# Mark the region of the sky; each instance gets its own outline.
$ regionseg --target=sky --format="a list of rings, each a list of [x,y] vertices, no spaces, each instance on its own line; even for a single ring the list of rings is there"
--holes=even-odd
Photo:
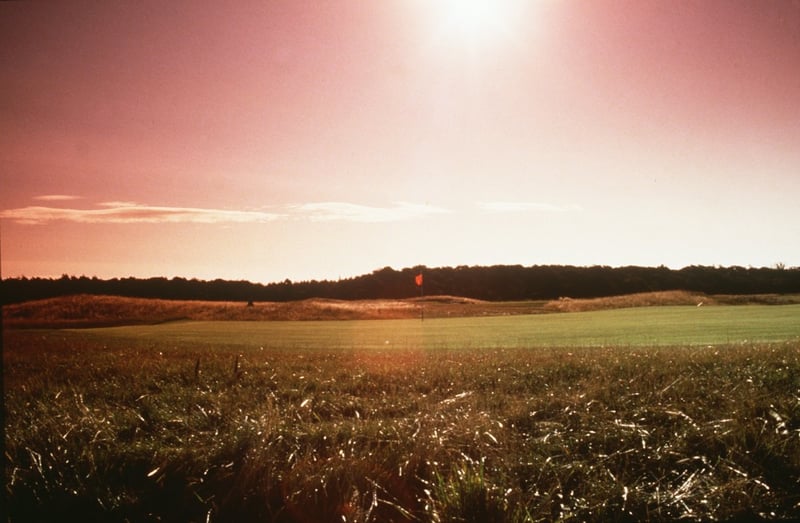
[[[0,6],[0,250],[2,276],[177,277],[265,282],[347,278],[385,267],[517,264],[624,265],[683,267],[689,265],[800,266],[800,0],[453,0],[162,2],[3,2]]]

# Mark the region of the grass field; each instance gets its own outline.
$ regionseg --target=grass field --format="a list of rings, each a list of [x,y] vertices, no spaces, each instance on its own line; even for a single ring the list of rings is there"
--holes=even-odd
[[[156,325],[79,330],[9,330],[5,339],[7,494],[11,521],[61,521],[67,513],[73,519],[119,521],[234,521],[324,522],[359,521],[569,521],[780,520],[800,517],[800,306],[658,307],[546,315],[417,320],[299,322],[175,322]]]
[[[710,345],[738,343],[748,341],[778,341],[800,339],[800,305],[775,306],[746,305],[733,307],[704,307],[688,306],[650,307],[543,315],[499,316],[419,320],[294,321],[262,322],[176,322],[147,326],[130,326],[84,330],[102,337],[126,339],[146,339],[161,342],[198,344],[221,347],[280,349],[312,348],[331,349],[368,349],[393,347],[402,349],[517,348],[550,347]]]

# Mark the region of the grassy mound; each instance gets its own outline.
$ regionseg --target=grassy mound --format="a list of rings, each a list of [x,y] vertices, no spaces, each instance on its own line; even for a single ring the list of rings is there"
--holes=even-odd
[[[682,291],[661,291],[657,292],[639,293],[627,295],[586,299],[579,299],[563,298],[549,302],[544,306],[545,310],[553,312],[576,312],[612,309],[670,305],[693,305],[697,306],[718,304],[715,298],[701,293]]]
[[[316,298],[290,302],[230,302],[150,299],[95,295],[73,295],[4,306],[4,320],[9,327],[27,328],[46,327],[59,328],[149,324],[180,320],[209,321],[330,320],[419,318],[423,314],[426,318],[536,313],[541,311],[541,302],[495,303],[450,296],[432,296],[402,300],[339,300]]]
[[[590,299],[575,299],[565,298],[548,302],[542,301],[492,302],[452,296],[430,296],[400,300],[337,300],[316,298],[290,302],[231,302],[151,299],[96,295],[75,295],[27,302],[4,306],[4,323],[10,328],[58,328],[153,324],[178,320],[213,321],[326,320],[442,318],[488,316],[503,316],[560,312],[573,312],[666,305],[767,304],[800,304],[800,295],[711,296],[684,291],[665,291]]]

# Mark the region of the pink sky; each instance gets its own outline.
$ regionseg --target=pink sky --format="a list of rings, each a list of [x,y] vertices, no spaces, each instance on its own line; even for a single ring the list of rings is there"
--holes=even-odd
[[[466,3],[451,0],[287,1],[263,2],[77,2],[0,4],[0,205],[3,277],[81,275],[104,277],[151,276],[245,279],[262,282],[347,277],[384,267],[509,264],[644,265],[800,266],[800,1],[607,1],[488,1],[478,21],[460,19]]]

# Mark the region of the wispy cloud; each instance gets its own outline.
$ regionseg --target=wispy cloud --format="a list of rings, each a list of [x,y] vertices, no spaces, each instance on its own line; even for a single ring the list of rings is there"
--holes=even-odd
[[[487,212],[504,213],[543,212],[573,212],[580,211],[583,209],[578,205],[573,204],[567,205],[558,205],[549,203],[537,202],[501,201],[495,201],[493,202],[479,202],[477,205],[480,209]]]
[[[432,215],[447,214],[449,210],[435,206],[405,202],[397,202],[390,206],[384,207],[369,206],[344,202],[318,202],[293,205],[287,208],[296,216],[314,221],[343,221],[369,223],[403,221]]]
[[[273,221],[281,218],[282,214],[259,211],[241,211],[185,207],[152,206],[128,202],[106,202],[99,204],[99,209],[83,209],[37,206],[33,206],[3,211],[0,216],[21,224],[38,225],[56,221],[64,221],[78,223],[102,223],[121,224],[144,223],[244,223]]]
[[[99,203],[95,208],[73,208],[46,206],[29,206],[0,212],[0,217],[25,225],[41,225],[56,221],[89,224],[182,223],[218,224],[231,223],[261,223],[279,220],[340,221],[374,223],[400,221],[450,212],[443,208],[427,205],[399,202],[387,207],[368,206],[344,202],[324,202],[287,205],[270,211],[260,210],[230,210],[207,208],[158,206],[119,201]]]
[[[51,194],[47,195],[42,195],[34,197],[35,200],[46,201],[68,201],[80,199],[82,198],[80,196],[59,194]]]

